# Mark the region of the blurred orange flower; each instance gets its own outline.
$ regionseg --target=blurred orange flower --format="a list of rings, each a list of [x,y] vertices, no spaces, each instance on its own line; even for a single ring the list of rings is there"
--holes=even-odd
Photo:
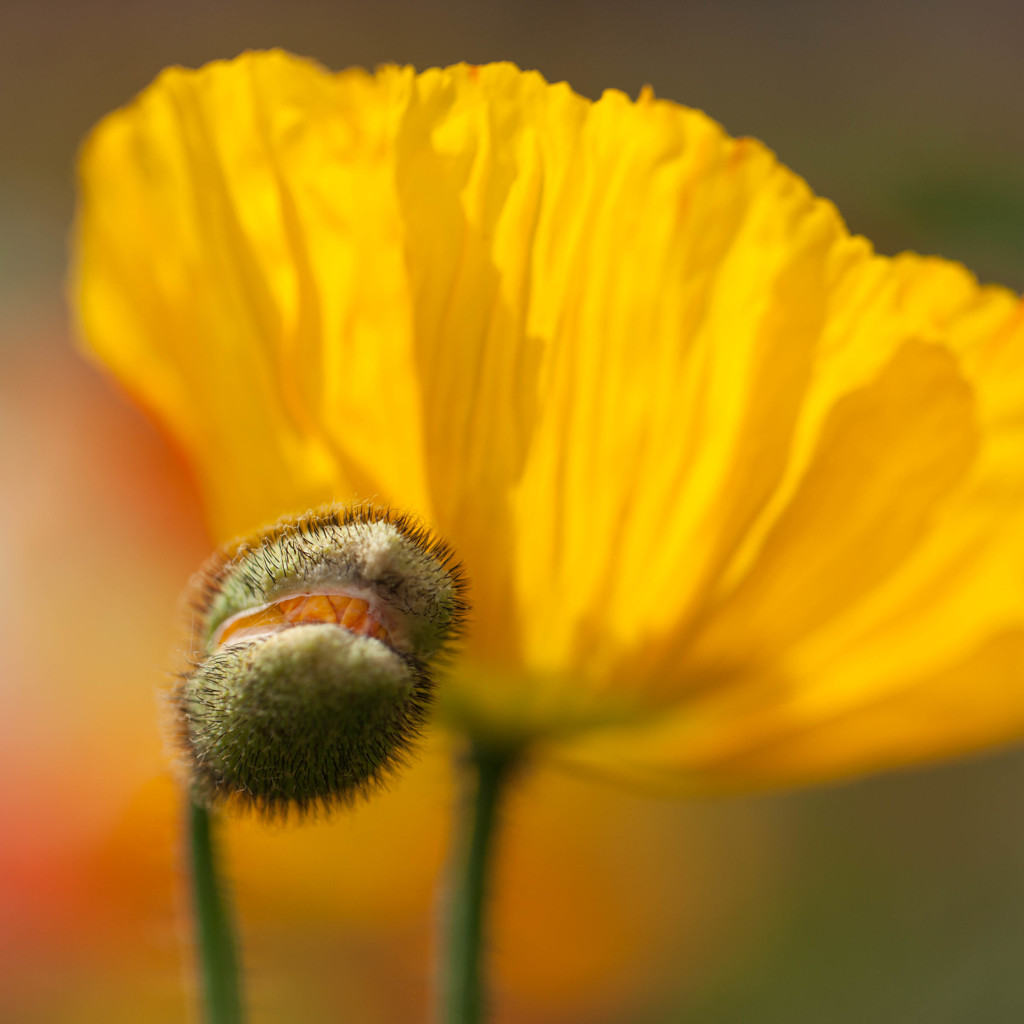
[[[165,770],[155,694],[175,638],[174,607],[183,581],[209,548],[192,485],[157,433],[66,349],[52,329],[0,352],[1,462],[8,473],[0,526],[19,541],[4,550],[6,597],[0,623],[0,675],[9,682],[0,747],[0,809],[6,828],[0,854],[0,1017],[30,1024],[101,1020],[110,1024],[177,1024],[189,1016],[192,948],[187,942],[182,796]],[[677,806],[538,771],[520,780],[498,869],[495,978],[508,1021],[594,1021],[603,1013],[625,1018],[662,992],[713,974],[767,910],[762,881],[781,851],[774,827],[759,819],[696,831]],[[352,1024],[424,1020],[431,978],[427,951],[453,796],[448,750],[436,740],[387,792],[334,821],[283,829],[244,820],[223,823],[233,888],[241,910],[253,1021],[335,1021],[341,1005]],[[54,600],[71,611],[54,633]]]
[[[730,138],[703,114],[643,95],[636,103],[613,91],[593,103],[510,65],[335,73],[277,51],[164,74],[131,105],[105,119],[84,148],[75,287],[86,344],[175,435],[194,465],[218,540],[327,500],[372,499],[417,512],[454,544],[473,578],[475,611],[466,649],[444,687],[442,720],[475,736],[542,740],[564,759],[695,790],[805,782],[955,753],[1017,738],[1024,730],[1024,317],[1014,294],[980,286],[961,266],[915,256],[880,258],[757,141]]]

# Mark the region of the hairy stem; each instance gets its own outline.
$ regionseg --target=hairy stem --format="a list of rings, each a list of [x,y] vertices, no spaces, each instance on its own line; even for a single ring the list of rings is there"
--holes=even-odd
[[[513,752],[473,748],[465,764],[473,789],[465,807],[456,840],[454,867],[455,871],[448,914],[447,960],[444,981],[444,1004],[441,1017],[443,1024],[480,1024],[484,1019],[486,999],[481,966],[485,929],[485,920],[495,828],[501,796],[517,759]]]
[[[217,869],[216,846],[212,833],[210,816],[207,809],[193,803],[190,807],[191,856],[193,901],[202,986],[205,1024],[242,1024],[243,1014],[233,927]]]

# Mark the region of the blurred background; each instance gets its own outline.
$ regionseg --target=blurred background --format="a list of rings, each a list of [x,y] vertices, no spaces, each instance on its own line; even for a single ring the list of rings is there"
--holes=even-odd
[[[1010,0],[618,2],[366,3],[199,0],[2,0],[0,29],[0,689],[0,1019],[11,1024],[160,1024],[196,1019],[179,840],[180,799],[166,771],[159,726],[159,692],[174,661],[176,595],[209,548],[191,479],[163,438],[73,347],[63,291],[76,145],[91,125],[172,62],[193,66],[249,48],[282,46],[336,68],[396,61],[420,66],[508,58],[595,98],[607,86],[635,93],[647,82],[662,96],[703,108],[734,133],[760,136],[885,253],[908,248],[963,260],[984,279],[1024,286],[1024,125],[1020,85],[1024,7]],[[1012,751],[819,791],[680,804],[538,770],[523,780],[507,813],[492,952],[498,1024],[646,1024],[1019,1022],[1024,1010],[1024,753]],[[430,940],[454,794],[445,751],[435,743],[387,796],[336,822],[280,830],[239,823],[226,836],[243,929],[254,1024],[386,1024],[427,1020],[434,967]]]

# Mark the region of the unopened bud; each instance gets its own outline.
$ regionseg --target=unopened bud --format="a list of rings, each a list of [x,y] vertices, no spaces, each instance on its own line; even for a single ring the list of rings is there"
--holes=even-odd
[[[467,613],[465,580],[449,549],[411,519],[362,504],[346,510],[324,509],[277,525],[216,554],[191,583],[193,618],[192,670],[182,676],[173,693],[177,732],[194,798],[209,806],[227,800],[271,815],[346,802],[370,789],[401,762],[423,724],[432,695],[431,668],[446,651]]]

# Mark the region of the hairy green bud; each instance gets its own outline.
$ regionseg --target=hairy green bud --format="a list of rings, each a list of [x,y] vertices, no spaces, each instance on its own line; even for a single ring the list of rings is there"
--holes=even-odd
[[[457,634],[467,612],[465,580],[448,547],[409,518],[364,504],[352,508],[320,510],[286,521],[217,553],[191,583],[192,669],[181,676],[173,694],[177,738],[194,798],[209,806],[227,801],[271,815],[346,802],[370,789],[402,762],[425,719],[433,689],[431,670]]]

